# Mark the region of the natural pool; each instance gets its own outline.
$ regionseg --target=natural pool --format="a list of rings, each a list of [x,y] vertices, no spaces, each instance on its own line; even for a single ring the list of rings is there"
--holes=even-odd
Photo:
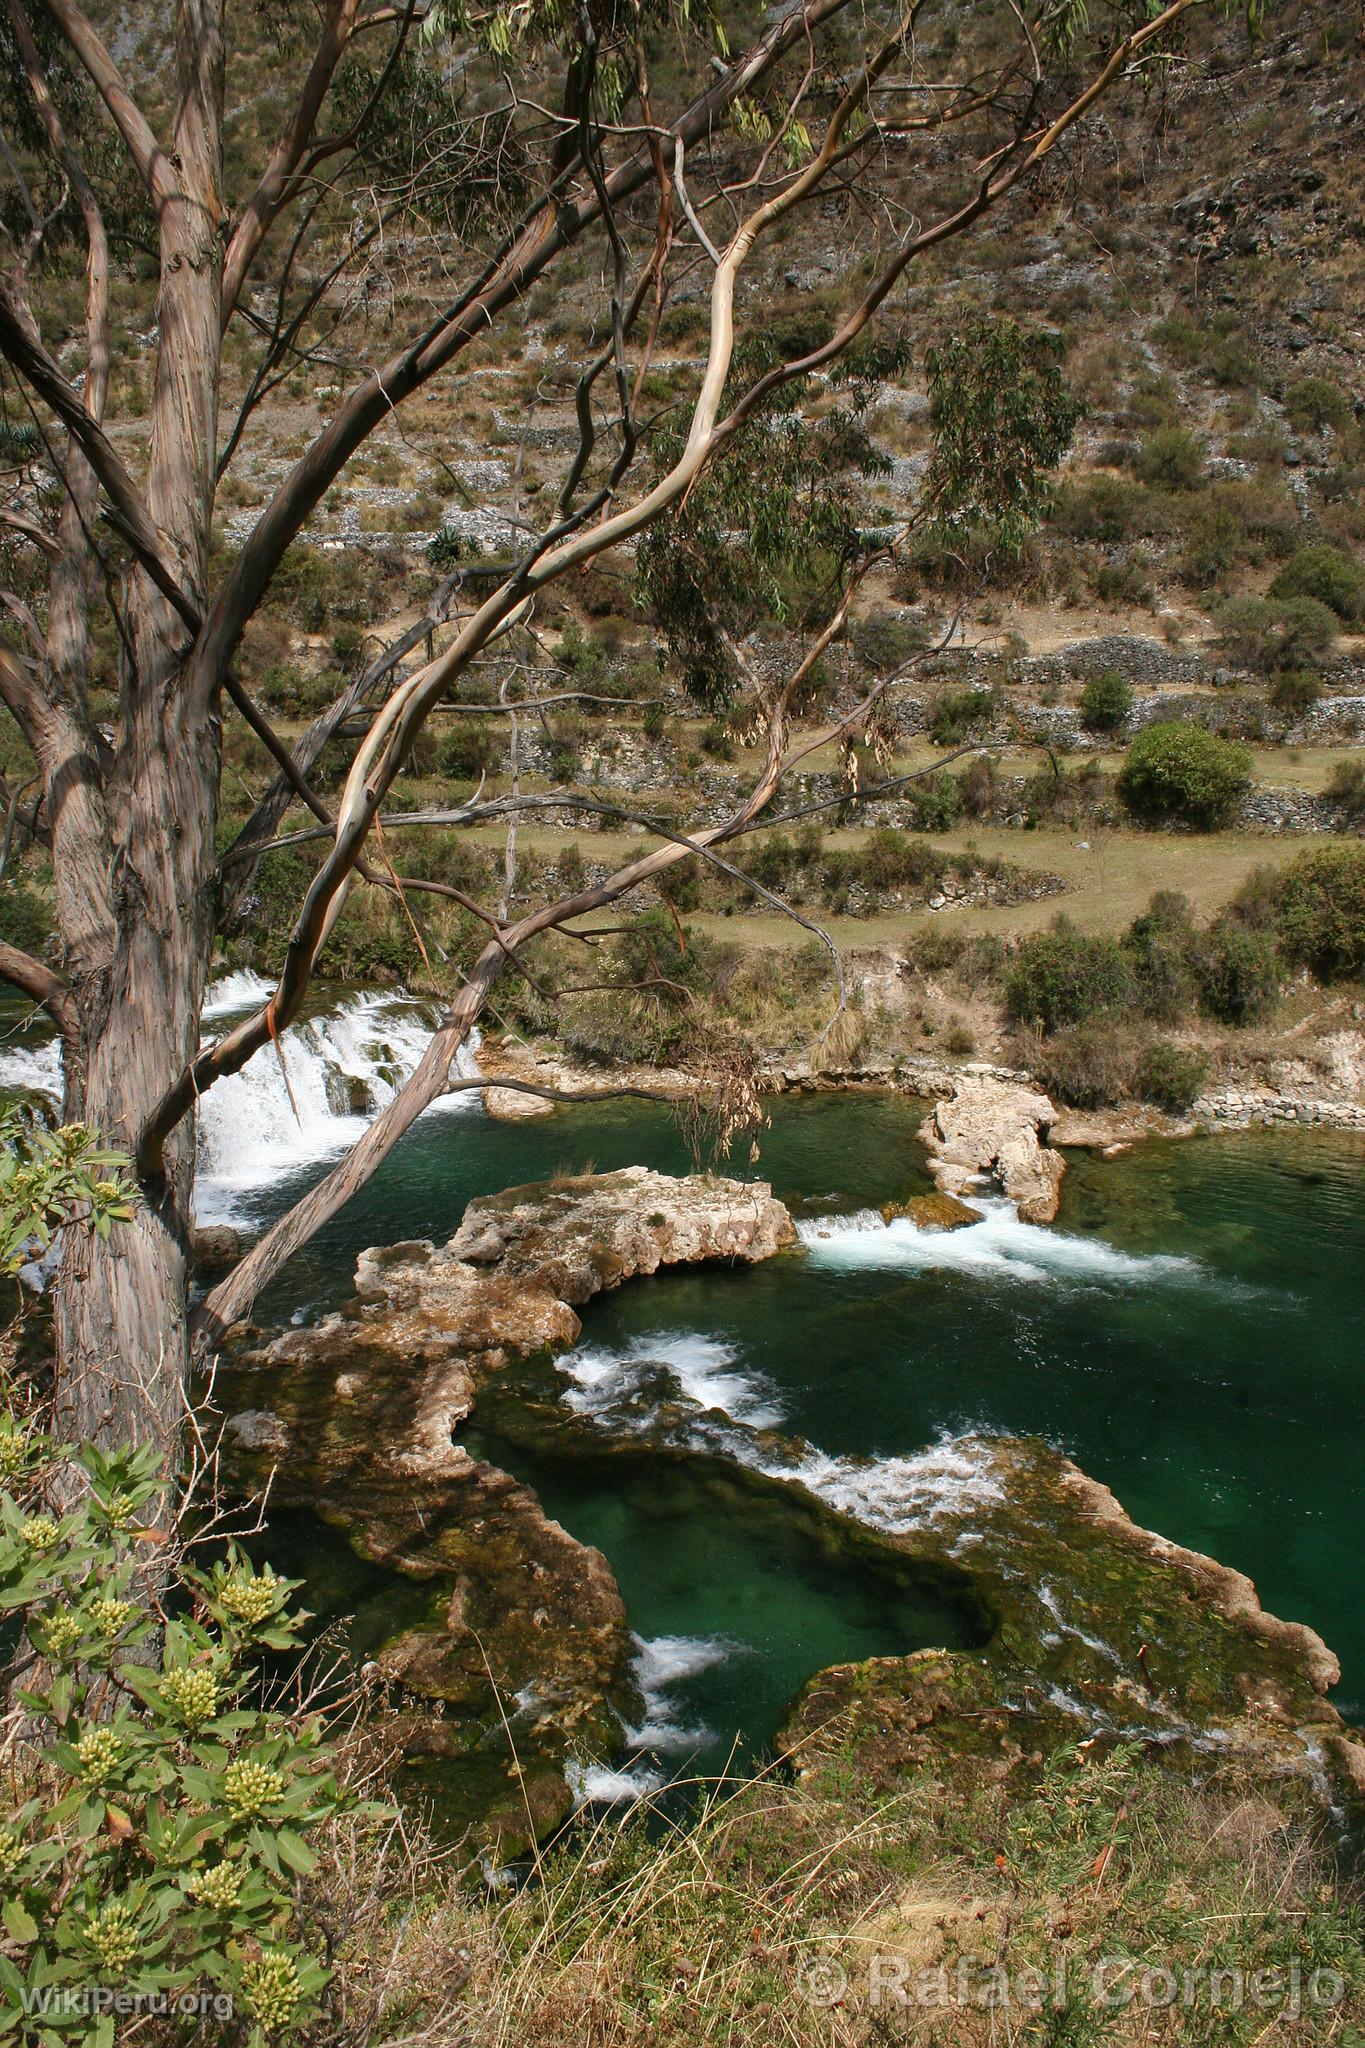
[[[1073,1157],[1056,1227],[1038,1231],[995,1204],[981,1225],[948,1236],[884,1227],[867,1209],[929,1186],[915,1134],[923,1107],[892,1096],[821,1096],[777,1101],[758,1161],[728,1170],[769,1180],[802,1221],[803,1249],[757,1269],[689,1269],[632,1284],[588,1306],[575,1352],[504,1376],[481,1406],[469,1442],[536,1485],[550,1513],[609,1556],[646,1649],[642,1666],[659,1735],[683,1733],[709,1766],[733,1741],[762,1746],[799,1681],[822,1663],[942,1639],[953,1623],[908,1592],[823,1566],[708,1459],[661,1476],[642,1455],[592,1457],[581,1425],[563,1441],[520,1425],[519,1403],[563,1400],[610,1445],[689,1401],[805,1439],[825,1456],[811,1469],[826,1496],[876,1521],[905,1486],[971,1484],[947,1451],[925,1461],[924,1450],[966,1431],[1044,1435],[1114,1490],[1136,1520],[1250,1573],[1271,1612],[1312,1623],[1342,1658],[1344,1711],[1365,1708],[1365,1626],[1357,1586],[1365,1442],[1365,1143],[1331,1135],[1260,1133],[1151,1145],[1112,1162]],[[293,1266],[261,1309],[280,1316],[338,1301],[362,1244],[453,1229],[469,1196],[568,1169],[643,1163],[678,1172],[691,1166],[665,1109],[627,1103],[559,1109],[552,1118],[505,1124],[474,1113],[428,1118],[340,1222]]]

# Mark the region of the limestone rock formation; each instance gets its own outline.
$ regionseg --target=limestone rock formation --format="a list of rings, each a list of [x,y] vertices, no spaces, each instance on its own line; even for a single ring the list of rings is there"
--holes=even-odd
[[[241,1491],[269,1483],[274,1506],[306,1508],[340,1531],[359,1556],[431,1589],[430,1613],[397,1631],[372,1660],[373,1683],[385,1685],[405,1750],[442,1771],[443,1799],[512,1851],[550,1828],[572,1808],[567,1760],[612,1752],[624,1716],[638,1718],[631,1633],[608,1562],[547,1517],[534,1492],[453,1441],[473,1406],[479,1380],[518,1356],[572,1343],[580,1327],[575,1309],[600,1291],[665,1265],[712,1259],[761,1261],[795,1240],[791,1218],[766,1185],[703,1177],[676,1178],[633,1168],[525,1187],[473,1202],[448,1245],[419,1241],[363,1252],[356,1268],[356,1298],[346,1311],[237,1355],[220,1369],[215,1392],[228,1411],[222,1446],[227,1473]],[[511,1736],[498,1702],[517,1701]]]
[[[930,1152],[930,1170],[942,1192],[960,1196],[982,1173],[995,1176],[1026,1222],[1049,1223],[1056,1214],[1065,1162],[1045,1141],[1057,1114],[1048,1096],[1020,1083],[1003,1081],[988,1073],[967,1068],[955,1078],[949,1096],[937,1104],[920,1133]]]

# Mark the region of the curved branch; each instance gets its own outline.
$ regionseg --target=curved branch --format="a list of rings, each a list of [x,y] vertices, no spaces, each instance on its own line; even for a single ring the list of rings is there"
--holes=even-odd
[[[183,587],[175,548],[155,525],[131,477],[105,433],[53,359],[26,330],[22,318],[4,290],[0,286],[0,351],[26,380],[72,436],[110,500],[110,516],[150,578],[193,634],[200,626],[199,609]]]
[[[62,31],[73,52],[103,100],[152,198],[162,200],[173,184],[172,165],[113,58],[87,16],[72,0],[46,0],[46,5]]]
[[[79,1026],[75,1002],[68,983],[42,962],[5,941],[0,940],[0,977],[40,1004],[59,1030],[69,1059],[74,1049],[79,1048]]]
[[[253,260],[286,198],[290,180],[303,158],[337,67],[351,39],[359,0],[336,0],[330,12],[289,126],[276,144],[256,188],[232,234],[225,254],[222,283],[222,327],[226,330]]]

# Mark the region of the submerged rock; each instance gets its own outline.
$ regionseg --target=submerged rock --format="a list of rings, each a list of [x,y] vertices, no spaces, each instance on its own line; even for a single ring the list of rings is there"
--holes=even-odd
[[[903,1203],[889,1203],[881,1211],[883,1222],[888,1224],[897,1219],[907,1219],[915,1223],[918,1229],[949,1231],[982,1221],[982,1213],[951,1194],[941,1193],[913,1197]]]
[[[1033,1223],[1051,1222],[1057,1210],[1065,1160],[1045,1142],[1057,1114],[1049,1097],[1018,1082],[1002,1081],[989,1072],[968,1069],[954,1079],[950,1095],[936,1106],[919,1134],[930,1152],[930,1170],[943,1193],[959,1195],[983,1174],[993,1175],[1016,1205],[1022,1220]]]

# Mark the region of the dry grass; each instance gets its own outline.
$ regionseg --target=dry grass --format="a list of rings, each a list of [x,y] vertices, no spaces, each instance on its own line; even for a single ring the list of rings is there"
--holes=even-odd
[[[1024,2048],[1027,2043],[1286,2048],[1357,2040],[1365,1978],[1358,1911],[1339,1885],[1313,1822],[1230,1770],[1201,1790],[1168,1776],[1132,1750],[1067,1750],[1023,1781],[964,1765],[947,1784],[921,1773],[879,1790],[838,1754],[794,1784],[774,1774],[699,1792],[690,1812],[606,1813],[540,1862],[525,1887],[502,1896],[482,1894],[417,1841],[413,1878],[394,1870],[376,1890],[365,1856],[337,1859],[338,1887],[369,1902],[347,1919],[340,1974],[386,1984],[391,1995],[361,1998],[378,2040],[473,2048],[859,2048],[892,2041],[928,2048]],[[1320,1968],[1335,2003],[1252,2001],[1253,1971],[1287,1974],[1296,1959],[1303,1987]],[[1095,1993],[1117,1980],[1137,1990],[1143,1967],[1175,1972],[1175,2004],[1143,1999],[1107,2011]],[[1132,1958],[1131,1975],[1094,1977],[1099,1958]],[[997,2002],[1003,1971],[1017,2002]]]

